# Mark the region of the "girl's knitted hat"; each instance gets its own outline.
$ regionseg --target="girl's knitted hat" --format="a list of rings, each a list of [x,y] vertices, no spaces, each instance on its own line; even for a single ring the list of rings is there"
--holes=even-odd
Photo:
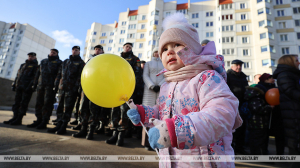
[[[202,50],[197,30],[191,25],[188,22],[182,13],[176,13],[170,16],[169,16],[164,20],[162,25],[164,30],[160,38],[158,51],[160,58],[162,55],[162,48],[167,44],[173,42],[178,43],[190,48],[194,53],[198,55]]]

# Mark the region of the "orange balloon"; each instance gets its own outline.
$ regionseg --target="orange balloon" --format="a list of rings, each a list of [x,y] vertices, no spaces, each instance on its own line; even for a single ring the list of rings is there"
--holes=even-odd
[[[271,89],[270,89],[266,92],[265,97],[265,98],[268,103],[268,104],[273,105],[273,106],[278,105],[280,104],[280,100],[279,98],[280,96],[278,88],[273,88]]]

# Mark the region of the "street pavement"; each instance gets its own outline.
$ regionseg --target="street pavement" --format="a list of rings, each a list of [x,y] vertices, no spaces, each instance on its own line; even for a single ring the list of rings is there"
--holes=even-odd
[[[38,130],[34,128],[27,128],[26,125],[32,123],[36,118],[33,112],[28,112],[26,116],[23,119],[23,125],[19,126],[15,126],[3,124],[3,121],[9,120],[12,116],[12,112],[8,111],[0,110],[0,155],[156,155],[155,152],[146,150],[140,145],[141,141],[135,138],[125,139],[125,143],[123,147],[119,147],[115,145],[109,145],[105,143],[105,140],[109,138],[108,136],[94,134],[94,140],[87,140],[83,138],[74,138],[70,135],[77,132],[70,129],[72,125],[68,125],[67,134],[62,136],[62,135],[51,134],[44,130]],[[69,163],[57,162],[40,162],[30,163],[26,162],[18,163],[13,163],[1,162],[0,167],[4,168],[16,167],[21,168],[35,167],[48,168],[66,168],[70,167],[74,168],[95,167],[102,167],[115,168],[120,167],[125,168],[140,167],[147,168],[158,167],[158,163],[154,162],[93,162],[73,162]],[[276,167],[286,167],[286,164],[282,163],[271,164],[259,163],[236,163],[236,167],[240,168],[245,167],[261,168],[262,167],[267,168]],[[269,151],[270,149],[270,154],[275,154],[274,140],[271,137]],[[52,119],[56,119],[55,112],[51,118]],[[48,124],[48,129],[55,126]]]

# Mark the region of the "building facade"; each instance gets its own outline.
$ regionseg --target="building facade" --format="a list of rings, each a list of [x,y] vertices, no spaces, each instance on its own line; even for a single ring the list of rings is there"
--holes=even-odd
[[[184,13],[190,24],[192,24],[198,31],[200,40],[208,39],[215,42],[218,54],[224,55],[225,59],[225,68],[229,69],[231,65],[231,61],[235,59],[239,59],[245,62],[243,66],[243,71],[248,77],[249,83],[253,82],[254,74],[271,73],[275,70],[278,59],[285,54],[300,54],[300,0],[217,0],[203,1],[192,3],[188,2],[180,5],[176,1],[166,2],[162,0],[151,0],[148,5],[141,6],[136,10],[131,10],[128,8],[126,12],[121,12],[117,21],[112,24],[103,25],[103,24],[94,22],[91,27],[87,32],[84,54],[85,60],[89,59],[94,52],[93,47],[98,44],[103,45],[106,53],[112,53],[118,55],[122,52],[122,47],[125,42],[131,42],[134,44],[133,49],[134,54],[142,60],[148,61],[151,60],[152,49],[158,45],[159,37],[163,31],[161,26],[164,18],[176,12]]]
[[[37,55],[37,60],[40,62],[42,59],[47,58],[51,48],[54,48],[56,41],[42,32],[28,24],[12,23],[0,22],[0,35],[1,33],[0,40],[0,77],[10,79],[14,79],[21,64],[28,58],[27,54],[30,52],[35,52]]]

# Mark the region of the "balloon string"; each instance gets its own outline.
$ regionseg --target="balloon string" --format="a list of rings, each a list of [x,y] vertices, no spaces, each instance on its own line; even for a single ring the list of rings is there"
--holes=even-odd
[[[148,136],[148,132],[146,128],[142,122],[140,121],[141,124]],[[158,156],[159,156],[159,154],[157,148],[155,148],[155,150]]]

